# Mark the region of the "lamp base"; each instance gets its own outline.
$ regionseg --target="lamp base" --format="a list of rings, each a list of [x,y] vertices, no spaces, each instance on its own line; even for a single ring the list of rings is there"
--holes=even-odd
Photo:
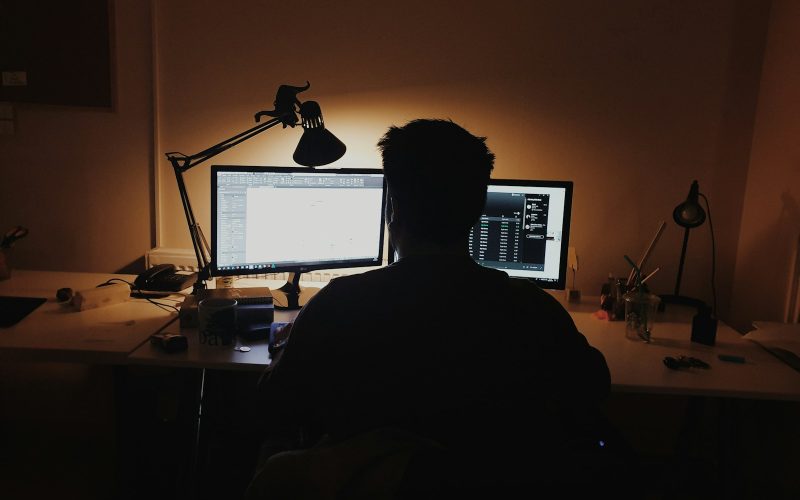
[[[566,298],[568,303],[581,303],[581,291],[578,289],[567,288],[565,291]]]
[[[717,327],[717,318],[713,315],[710,307],[703,300],[677,295],[662,295],[659,307],[659,311],[663,311],[666,303],[673,304],[695,308],[697,312],[692,321],[691,341],[702,344],[712,346],[715,344],[715,340]]]
[[[661,301],[659,305],[659,311],[662,312],[665,310],[667,304],[673,304],[696,308],[696,309],[700,310],[707,307],[705,303],[702,300],[679,295],[660,295],[659,297]]]
[[[691,340],[693,342],[711,346],[715,345],[715,340],[717,328],[717,318],[712,316],[709,309],[707,308],[700,311],[693,319],[692,325]]]

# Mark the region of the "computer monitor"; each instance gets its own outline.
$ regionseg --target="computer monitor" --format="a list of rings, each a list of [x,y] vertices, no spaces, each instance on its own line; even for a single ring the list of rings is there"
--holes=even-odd
[[[568,181],[506,180],[491,179],[487,191],[487,199],[483,214],[471,230],[469,240],[469,252],[476,261],[485,266],[505,271],[510,277],[531,279],[544,289],[564,289],[566,281],[569,233],[573,183]]]
[[[212,166],[212,219],[211,276],[265,274],[279,272],[295,272],[294,287],[299,286],[299,274],[312,270],[381,265],[383,260],[385,185],[383,171],[375,169],[312,169],[297,167],[253,166]]]

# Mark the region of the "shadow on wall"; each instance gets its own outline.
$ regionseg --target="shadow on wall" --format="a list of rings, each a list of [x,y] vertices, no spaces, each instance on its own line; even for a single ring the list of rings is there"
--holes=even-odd
[[[785,191],[781,194],[782,208],[779,218],[779,225],[785,226],[796,233],[800,230],[800,206],[789,191]]]
[[[732,309],[732,326],[741,332],[752,330],[752,321],[760,320],[773,321],[783,321],[789,283],[791,260],[800,231],[800,205],[790,191],[784,191],[781,195],[781,208],[780,213],[773,223],[754,230],[758,235],[759,245],[753,246],[744,256],[744,262],[750,263],[746,276],[742,279],[750,290],[765,290],[766,293],[752,294],[745,299],[740,299],[738,306]],[[771,220],[767,215],[764,220]]]
[[[116,274],[133,274],[137,275],[141,273],[145,270],[146,266],[145,260],[145,256],[142,256],[118,269],[113,272]]]

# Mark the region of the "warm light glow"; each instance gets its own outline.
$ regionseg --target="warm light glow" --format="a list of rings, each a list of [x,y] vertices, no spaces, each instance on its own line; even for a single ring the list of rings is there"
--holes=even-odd
[[[489,147],[497,156],[493,178],[568,180],[575,182],[570,245],[575,247],[584,264],[578,277],[590,294],[610,273],[626,277],[629,270],[621,255],[641,252],[661,220],[668,220],[677,200],[685,195],[685,178],[696,174],[702,184],[707,182],[701,170],[681,176],[674,172],[675,182],[652,178],[654,173],[668,168],[676,159],[655,157],[643,148],[622,147],[631,137],[646,144],[649,139],[635,136],[641,129],[626,123],[609,122],[604,115],[566,108],[563,95],[538,96],[531,93],[530,82],[505,80],[383,89],[355,93],[325,94],[324,82],[315,83],[307,97],[321,103],[327,128],[348,147],[342,159],[320,168],[381,168],[381,160],[376,143],[391,125],[401,126],[416,118],[449,118],[476,135],[486,136]],[[274,129],[214,159],[215,164],[293,166],[292,155],[303,129]],[[188,248],[190,244],[171,170],[166,162],[159,164],[164,198],[159,227],[163,246]],[[193,143],[197,150],[248,126],[254,110],[238,104],[218,118],[209,118],[208,123],[214,123],[215,134],[202,129],[204,143],[200,144],[198,130],[188,127],[170,140],[170,144]],[[673,249],[680,247],[680,232],[668,227],[650,260],[662,270],[648,282],[656,292],[671,290],[678,258]],[[210,227],[209,169],[202,165],[185,176],[198,221],[207,233]],[[698,237],[686,266],[695,269],[708,268],[708,262],[693,262],[694,257],[709,255],[704,240]],[[701,287],[696,296],[704,296],[705,276],[686,276],[686,294]],[[631,203],[639,203],[637,211],[628,209]],[[610,237],[612,228],[624,228]]]

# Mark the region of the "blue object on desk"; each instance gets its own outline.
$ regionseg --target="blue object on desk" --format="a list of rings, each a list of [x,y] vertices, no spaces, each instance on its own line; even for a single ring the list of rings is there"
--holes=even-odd
[[[279,339],[279,334],[288,323],[286,322],[273,322],[270,329],[268,349],[271,354],[283,348],[288,340],[288,336],[281,336]]]
[[[46,298],[18,297],[8,296],[4,296],[0,298],[0,327],[5,328],[11,327],[20,321],[47,300]]]

